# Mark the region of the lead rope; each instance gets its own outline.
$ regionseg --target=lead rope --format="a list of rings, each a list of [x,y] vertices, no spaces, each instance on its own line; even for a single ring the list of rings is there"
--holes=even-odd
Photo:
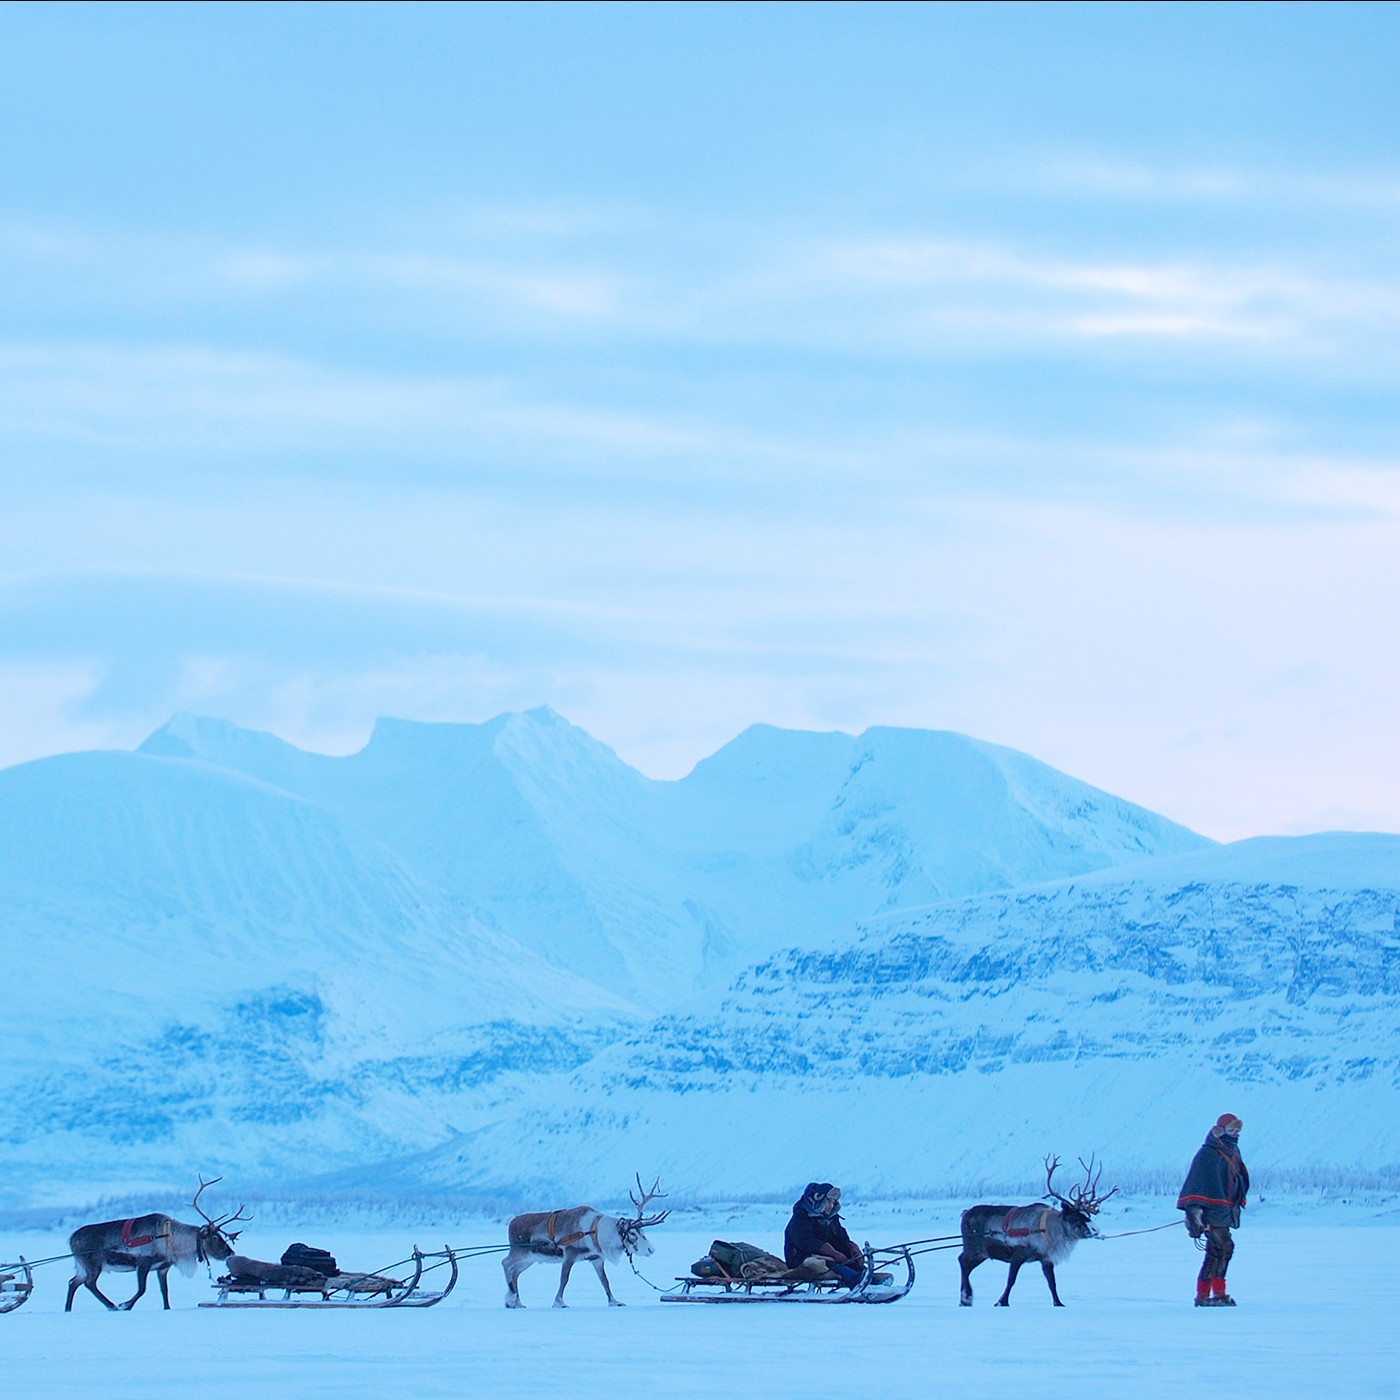
[[[658,1293],[665,1293],[665,1289],[653,1283],[643,1275],[636,1266],[632,1251],[624,1240],[623,1247],[632,1271],[641,1281]]]
[[[1100,1235],[1099,1238],[1103,1240],[1116,1239],[1156,1232],[1167,1229],[1176,1228],[1182,1225],[1183,1221],[1173,1221],[1162,1225],[1145,1229],[1118,1233],[1109,1235]]]

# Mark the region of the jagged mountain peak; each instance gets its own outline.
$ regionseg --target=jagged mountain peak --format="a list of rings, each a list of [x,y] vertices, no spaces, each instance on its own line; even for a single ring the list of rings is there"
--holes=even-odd
[[[560,965],[657,1008],[725,977],[771,945],[774,927],[790,921],[824,938],[875,912],[1111,866],[1120,861],[1205,847],[1205,839],[1012,750],[952,732],[876,726],[858,736],[753,725],[677,782],[653,782],[551,708],[543,706],[471,724],[381,718],[365,748],[345,759],[321,756],[223,721],[177,715],[143,746],[143,753],[196,758],[240,771],[319,803],[388,846],[424,881],[447,890]]]
[[[271,733],[245,728],[225,719],[181,711],[176,713],[138,746],[136,752],[160,757],[196,757],[235,768],[239,757],[261,752],[302,754],[302,750]]]

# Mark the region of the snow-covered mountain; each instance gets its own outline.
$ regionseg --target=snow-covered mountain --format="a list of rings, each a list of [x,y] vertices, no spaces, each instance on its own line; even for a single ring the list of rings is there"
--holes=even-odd
[[[1099,1156],[1120,1179],[1173,1184],[1211,1122],[1226,1109],[1246,1119],[1248,1155],[1266,1183],[1290,1172],[1317,1181],[1400,1169],[1400,836],[1335,835],[1256,840],[1043,885],[957,900],[868,920],[857,938],[825,949],[792,948],[743,973],[727,991],[664,1017],[569,1075],[522,1116],[487,1127],[414,1164],[397,1185],[498,1183],[505,1163],[522,1189],[549,1196],[570,1181],[586,1193],[657,1171],[681,1193],[775,1191],[815,1178],[842,1180],[861,1193],[940,1192],[985,1182],[1034,1184],[1043,1154]]]
[[[363,752],[330,759],[221,722],[180,716],[151,736],[140,753],[216,764],[302,796],[383,843],[423,882],[445,891],[554,964],[658,1011],[708,985],[718,985],[777,947],[839,934],[872,912],[1101,869],[1134,859],[1207,847],[1204,838],[1012,751],[947,733],[874,728],[858,738],[753,727],[678,782],[651,781],[547,708],[472,725],[380,721]]]
[[[67,1180],[161,1175],[173,1160],[274,1178],[305,1163],[348,1163],[440,1140],[446,1123],[466,1124],[520,1075],[577,1064],[640,1014],[632,1005],[546,962],[438,891],[421,885],[392,852],[322,808],[265,783],[199,762],[120,753],[65,756],[0,772],[0,924],[4,938],[4,1040],[0,1044],[0,1133],[11,1191],[63,1171]]]
[[[1203,838],[1010,751],[948,734],[874,730],[857,738],[753,728],[678,783],[652,782],[547,709],[469,726],[381,721],[362,753],[333,759],[215,720],[177,716],[136,752],[69,755],[0,772],[0,919],[5,951],[0,1123],[12,1196],[44,1181],[91,1182],[188,1173],[191,1164],[276,1181],[433,1149],[455,1134],[516,1117],[551,1075],[574,1068],[621,1034],[788,946],[814,950],[878,911],[1099,869],[1163,853],[1209,849]]]
[[[637,1169],[663,1172],[681,1192],[781,1190],[816,1173],[882,1192],[1028,1177],[1045,1152],[1097,1152],[1123,1173],[1168,1172],[1223,1107],[1243,1113],[1272,1165],[1316,1173],[1400,1169],[1396,1105],[1400,1048],[1400,837],[1342,835],[1219,846],[1010,751],[949,734],[877,729],[856,737],[752,728],[677,783],[652,782],[548,710],[470,726],[382,722],[361,754],[331,759],[216,721],[176,717],[136,752],[69,755],[0,772],[0,920],[6,946],[0,1123],[12,1200],[57,1177],[71,1185],[187,1173],[191,1162],[263,1182],[320,1177],[365,1190],[433,1191],[453,1187],[614,1190]]]

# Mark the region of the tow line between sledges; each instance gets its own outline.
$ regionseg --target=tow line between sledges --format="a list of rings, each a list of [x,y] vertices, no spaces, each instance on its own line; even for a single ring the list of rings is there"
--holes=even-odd
[[[829,1305],[894,1303],[911,1291],[915,1279],[914,1252],[906,1243],[874,1250],[867,1242],[864,1249],[864,1269],[859,1279],[851,1286],[830,1273],[817,1277],[801,1277],[801,1269],[787,1270],[783,1274],[752,1277],[687,1275],[676,1278],[677,1288],[662,1294],[660,1302],[722,1304],[789,1303]],[[904,1279],[897,1282],[895,1275],[902,1266]]]
[[[20,1255],[16,1263],[0,1264],[0,1313],[12,1312],[27,1302],[33,1290],[32,1266]]]
[[[305,1271],[267,1264],[218,1278],[216,1300],[199,1303],[200,1308],[242,1309],[259,1308],[334,1309],[357,1308],[424,1308],[436,1305],[452,1292],[458,1280],[460,1259],[499,1251],[497,1246],[460,1249],[445,1246],[442,1251],[424,1252],[415,1247],[410,1256],[370,1273],[340,1273],[316,1281],[292,1277]],[[424,1286],[425,1276],[444,1269],[448,1272],[434,1281],[435,1286]],[[392,1275],[411,1263],[412,1277],[400,1278]],[[258,1261],[239,1260],[245,1267]]]

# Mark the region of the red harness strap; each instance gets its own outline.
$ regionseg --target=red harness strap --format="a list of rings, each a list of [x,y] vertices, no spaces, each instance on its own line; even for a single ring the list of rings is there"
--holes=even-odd
[[[136,1235],[132,1233],[136,1218],[132,1218],[122,1221],[120,1228],[120,1238],[123,1246],[128,1249],[143,1246],[152,1243],[155,1237],[151,1235]]]
[[[1004,1217],[1002,1223],[1002,1232],[1008,1238],[1023,1238],[1033,1234],[1043,1234],[1047,1233],[1044,1221],[1048,1210],[1042,1212],[1040,1219],[1040,1224],[1034,1227],[1013,1227],[1010,1222],[1023,1208],[1011,1208]]]

